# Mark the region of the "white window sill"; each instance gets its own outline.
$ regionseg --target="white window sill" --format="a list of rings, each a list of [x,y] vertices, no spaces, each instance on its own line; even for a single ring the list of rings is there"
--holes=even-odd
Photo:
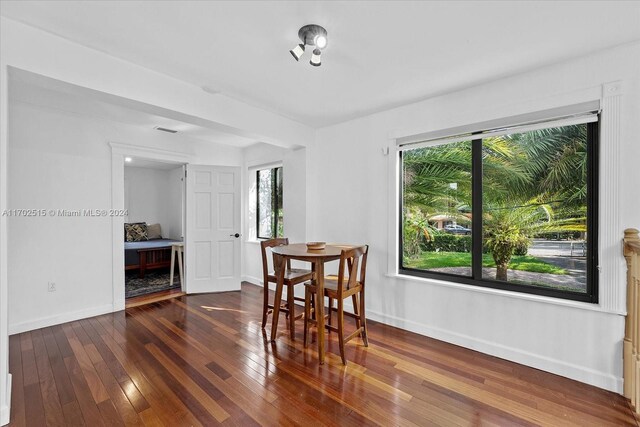
[[[262,242],[259,240],[252,239],[249,239],[245,240],[245,243],[254,244],[259,244]]]
[[[387,273],[385,276],[391,278],[406,281],[412,281],[421,283],[458,289],[467,291],[494,295],[511,298],[531,301],[540,303],[557,305],[567,307],[591,311],[620,315],[626,315],[626,312],[620,312],[604,309],[598,304],[563,299],[504,290],[464,284],[442,280],[432,279],[400,274],[391,274]]]

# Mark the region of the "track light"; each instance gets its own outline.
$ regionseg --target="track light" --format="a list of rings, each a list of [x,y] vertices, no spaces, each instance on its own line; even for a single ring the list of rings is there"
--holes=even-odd
[[[304,54],[305,50],[305,46],[302,44],[298,44],[297,46],[290,50],[291,55],[297,60],[295,61],[299,61],[300,57]]]
[[[321,51],[328,45],[327,32],[323,27],[313,24],[302,26],[298,32],[298,36],[302,42],[292,49],[291,48],[290,52],[297,62],[301,58],[305,51],[305,46],[310,46],[314,47],[310,63],[311,65],[316,67],[321,65]]]
[[[316,67],[321,65],[321,53],[320,49],[314,49],[312,55],[310,62],[311,65]]]
[[[319,34],[314,37],[314,43],[316,47],[320,49],[324,49],[325,48],[327,43],[327,39],[325,35]]]

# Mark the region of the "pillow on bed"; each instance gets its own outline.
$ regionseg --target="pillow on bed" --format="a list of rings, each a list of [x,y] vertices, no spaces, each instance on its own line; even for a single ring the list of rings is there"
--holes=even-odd
[[[144,222],[142,223],[125,223],[124,227],[125,231],[125,242],[133,242],[144,241],[148,240],[147,233],[147,226]]]
[[[158,222],[157,224],[147,224],[147,239],[150,240],[162,239],[161,230],[161,226]]]

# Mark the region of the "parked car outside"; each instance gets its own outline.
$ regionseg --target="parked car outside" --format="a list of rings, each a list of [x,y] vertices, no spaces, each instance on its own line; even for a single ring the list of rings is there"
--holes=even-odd
[[[448,225],[443,229],[446,233],[462,235],[471,235],[471,229],[465,227],[460,225]]]

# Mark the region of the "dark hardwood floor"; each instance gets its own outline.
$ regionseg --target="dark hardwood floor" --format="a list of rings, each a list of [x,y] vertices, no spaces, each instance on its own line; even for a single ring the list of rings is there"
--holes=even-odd
[[[138,296],[129,298],[126,299],[125,308],[131,308],[155,302],[157,302],[185,295],[185,293],[179,288],[175,289],[171,289]]]
[[[11,426],[80,425],[92,426],[145,425],[185,426],[226,424],[242,426],[259,425],[419,425],[552,425],[606,426],[637,425],[626,400],[616,394],[547,373],[373,322],[369,322],[370,348],[364,348],[358,338],[347,345],[348,366],[341,365],[335,333],[330,335],[326,365],[319,366],[314,346],[303,349],[301,321],[297,330],[297,341],[290,342],[283,315],[277,341],[271,344],[260,327],[262,289],[245,283],[241,292],[184,296],[129,309],[125,311],[10,336],[10,371],[13,375]]]

